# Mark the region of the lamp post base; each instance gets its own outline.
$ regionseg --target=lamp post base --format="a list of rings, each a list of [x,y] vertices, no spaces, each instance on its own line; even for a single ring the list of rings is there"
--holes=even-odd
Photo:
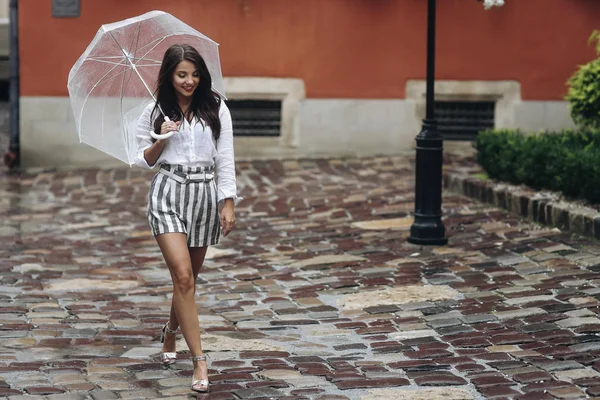
[[[410,243],[420,245],[446,245],[449,241],[445,236],[445,228],[441,220],[441,216],[437,215],[431,216],[419,215],[415,215],[415,220],[410,230],[410,235],[407,240]]]
[[[433,119],[424,119],[423,124],[423,129],[416,138],[417,145],[416,150],[415,214],[415,220],[410,230],[409,243],[424,245],[445,245],[448,241],[445,235],[445,229],[441,219],[442,213],[441,207],[442,199],[443,140],[437,129],[437,122]]]

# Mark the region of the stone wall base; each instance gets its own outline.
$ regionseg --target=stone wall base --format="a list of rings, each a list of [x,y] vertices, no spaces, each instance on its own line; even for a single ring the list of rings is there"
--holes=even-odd
[[[595,238],[600,240],[600,213],[596,209],[560,199],[558,194],[538,192],[526,187],[509,185],[488,180],[484,180],[471,176],[445,171],[443,179],[443,187],[447,190],[506,210],[534,222],[549,226],[556,227],[560,230]]]

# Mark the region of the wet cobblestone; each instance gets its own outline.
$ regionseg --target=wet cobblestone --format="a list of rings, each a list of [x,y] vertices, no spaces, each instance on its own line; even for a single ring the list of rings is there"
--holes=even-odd
[[[378,399],[394,397],[412,399],[592,398],[600,395],[600,244],[525,222],[506,212],[446,192],[443,206],[449,246],[427,249],[407,244],[413,206],[413,168],[408,157],[377,157],[373,158],[238,162],[240,190],[245,200],[237,209],[238,229],[209,252],[197,289],[204,348],[208,354],[212,393],[198,399]],[[0,374],[0,399],[87,399],[190,398],[191,363],[182,338],[178,343],[179,361],[167,369],[157,362],[159,330],[167,319],[170,302],[170,277],[145,219],[146,197],[152,172],[126,169],[34,170],[17,177],[3,173],[0,185]],[[464,161],[448,157],[446,168]]]

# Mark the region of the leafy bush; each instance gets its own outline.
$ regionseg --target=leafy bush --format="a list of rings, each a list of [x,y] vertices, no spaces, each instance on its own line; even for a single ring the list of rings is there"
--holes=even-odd
[[[562,192],[567,196],[586,199],[593,203],[600,203],[600,130],[588,129],[579,131],[565,130],[558,133],[549,133],[527,134],[517,130],[490,130],[479,133],[474,145],[477,150],[477,160],[491,178],[515,184],[525,184],[536,189],[545,189]]]
[[[569,89],[566,98],[570,104],[571,115],[575,123],[580,127],[584,127],[600,128],[600,31],[594,31],[590,38],[590,42],[596,41],[597,51],[599,58],[579,67],[568,81]]]

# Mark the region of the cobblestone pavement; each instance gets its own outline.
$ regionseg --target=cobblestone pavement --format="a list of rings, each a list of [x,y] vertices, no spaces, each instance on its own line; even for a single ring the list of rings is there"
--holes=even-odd
[[[600,244],[520,221],[508,213],[449,194],[444,197],[445,223],[450,241],[447,247],[421,248],[406,244],[413,206],[413,171],[407,158],[383,158],[238,162],[239,181],[245,201],[237,209],[239,228],[210,252],[197,289],[205,351],[210,355],[211,394],[197,396],[201,399],[446,399],[575,399],[600,396]],[[190,398],[191,362],[181,339],[179,361],[168,369],[157,362],[158,335],[169,309],[170,278],[145,219],[145,199],[152,173],[135,169],[89,169],[72,171],[31,173],[20,177],[1,175],[0,192],[0,395],[12,399],[113,399]]]

